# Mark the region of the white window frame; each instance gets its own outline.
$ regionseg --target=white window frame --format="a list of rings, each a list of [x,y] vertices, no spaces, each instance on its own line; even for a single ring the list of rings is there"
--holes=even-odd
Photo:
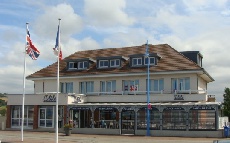
[[[63,93],[73,93],[74,89],[73,88],[73,82],[61,82],[60,85],[61,85],[60,88],[60,92]],[[67,88],[67,84],[69,87],[71,83],[72,85],[72,92],[67,91],[67,89],[70,89],[68,88]]]
[[[11,114],[11,122],[12,128],[16,128],[21,127],[22,111],[22,107],[17,105],[15,106],[14,105],[14,108],[12,106],[12,109],[14,109],[16,108],[15,107],[19,108],[17,109],[19,110],[11,110],[11,112],[14,112],[12,113]],[[29,113],[30,107],[34,108],[31,106],[25,106],[24,109],[24,117],[25,115],[24,120],[24,127],[27,128],[33,128],[33,126],[29,125],[29,122],[32,122],[33,124],[33,118],[31,118],[29,117]],[[16,126],[12,124],[13,119],[14,120],[18,120],[18,125]],[[19,113],[18,114],[19,117],[13,117],[12,114],[16,114]],[[15,111],[18,112],[16,113],[15,112]],[[34,115],[34,112],[33,113]]]
[[[101,81],[100,84],[100,91],[103,92],[116,92],[116,80],[112,80],[110,81]],[[109,84],[110,82],[110,87],[108,86]],[[113,89],[114,86],[115,89]]]
[[[142,58],[140,57],[136,58],[132,58],[132,65],[134,66],[138,66],[142,65]],[[136,62],[137,64],[136,65],[134,64],[134,60],[138,61]],[[139,62],[140,59],[140,64]]]
[[[77,67],[74,67],[74,64],[77,62],[69,62],[69,69],[77,69]]]
[[[152,91],[158,91],[156,92],[163,90],[164,90],[164,79],[162,78],[158,78],[160,79],[151,79],[150,82],[150,86],[151,84],[150,89]],[[163,81],[163,85],[162,89],[160,89],[160,81]],[[159,89],[155,90],[155,82],[157,82],[157,86],[158,88]],[[147,81],[145,82],[147,83]],[[148,84],[146,84],[146,85],[147,85]]]
[[[54,116],[55,118],[54,113],[55,109],[54,111],[54,106],[52,106],[52,113],[53,111],[52,115],[52,119],[47,119],[47,113],[46,115],[47,110],[46,112],[47,108],[48,107],[43,107],[39,108],[39,116],[38,121],[39,119],[38,124],[38,126],[42,128],[53,128],[54,126]],[[45,118],[43,119],[41,119],[40,110],[45,110]],[[47,121],[51,121],[52,122],[52,126],[51,127],[47,127]],[[45,126],[41,126],[40,124],[40,120],[41,120],[45,122]]]
[[[109,61],[107,60],[99,60],[99,68],[104,68],[108,67],[109,63]],[[107,62],[108,65],[106,67],[104,63]]]
[[[155,65],[155,57],[149,57],[150,63],[150,65]],[[145,57],[144,64],[147,65],[146,60],[148,57]],[[154,59],[154,62],[152,63],[151,64],[151,59]]]
[[[79,91],[81,94],[85,94],[89,92],[94,92],[94,81],[83,81],[79,83]],[[87,90],[90,89],[89,91]]]
[[[82,62],[78,62],[78,69],[86,69],[87,67],[87,61],[80,61]],[[84,67],[80,67],[80,64],[84,65],[82,66]]]
[[[140,83],[139,79],[135,80],[124,80],[122,81],[123,89],[121,89],[125,92],[132,92],[139,91],[139,87]],[[130,89],[132,88],[135,89],[131,91]],[[127,85],[125,85],[126,82]],[[126,86],[128,87],[125,87]],[[128,90],[125,90],[126,89]]]
[[[190,77],[186,77],[182,78],[173,78],[171,79],[171,83],[172,85],[171,85],[173,92],[174,90],[181,91],[186,90],[190,90],[191,86],[190,83]],[[185,89],[186,84],[186,80],[188,80],[189,82],[189,89]],[[174,89],[173,84],[173,81],[176,82],[176,89]],[[179,81],[183,80],[182,81],[182,82]]]
[[[114,60],[110,60],[110,67],[119,67],[120,65],[120,60],[118,59],[112,59]],[[114,62],[114,65],[112,65],[112,62]]]

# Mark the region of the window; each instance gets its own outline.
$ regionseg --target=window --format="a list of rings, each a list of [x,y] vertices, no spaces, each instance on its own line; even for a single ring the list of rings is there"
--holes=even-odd
[[[69,69],[77,69],[77,63],[75,62],[69,62]]]
[[[189,129],[192,130],[207,130],[216,129],[216,117],[215,119],[216,115],[215,110],[190,110],[189,113],[189,125],[190,123]]]
[[[110,67],[119,67],[120,65],[120,60],[118,59],[113,59],[115,60],[110,60]]]
[[[155,65],[155,57],[149,57],[150,63],[150,65]],[[143,64],[147,65],[148,63],[148,58],[146,56],[145,61],[145,63]]]
[[[54,127],[54,106],[41,106],[41,108],[39,110],[39,127],[50,128]]]
[[[160,113],[158,109],[154,108],[153,107],[150,111],[149,109],[150,125],[150,129],[156,129],[154,130],[158,129],[159,131],[160,127],[160,121],[161,121],[160,117]],[[147,121],[146,116],[147,118],[147,110],[145,106],[143,109],[142,107],[139,111],[138,109],[137,116],[137,128],[139,129],[146,130]]]
[[[73,93],[73,82],[68,82],[64,83],[61,83],[61,90],[60,88],[61,92],[62,93]]]
[[[154,79],[150,80],[150,91],[160,91],[164,90],[164,79]]]
[[[107,67],[108,67],[109,63],[108,60],[100,60],[99,62],[99,66],[100,68]]]
[[[101,92],[116,92],[116,81],[114,80],[110,81],[101,81],[100,86]]]
[[[22,111],[22,107],[20,106],[13,106],[11,112],[11,123],[12,127],[16,127],[21,126]],[[34,110],[33,106],[25,106],[24,109],[24,126],[31,128],[33,128],[33,118]]]
[[[123,91],[138,91],[139,87],[139,80],[124,80],[123,83]]]
[[[177,90],[181,91],[179,90],[190,90],[190,78],[173,78],[172,81],[172,89],[173,91]]]
[[[185,130],[186,128],[186,121],[187,117],[186,119],[187,112],[182,109],[180,110],[164,110],[162,113],[162,119],[163,125],[163,129],[176,129]]]
[[[86,82],[80,82],[80,92],[81,94],[85,94],[89,92],[94,92],[94,82],[92,81],[88,81]]]
[[[133,58],[132,61],[132,65],[135,66],[142,65],[142,58]]]
[[[87,61],[82,61],[84,62],[78,62],[78,69],[86,69],[87,67]]]

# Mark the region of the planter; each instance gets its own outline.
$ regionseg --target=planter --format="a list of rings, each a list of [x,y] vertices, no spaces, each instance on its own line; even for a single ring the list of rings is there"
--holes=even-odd
[[[70,136],[71,134],[71,128],[64,128],[64,133],[65,131],[66,136]]]

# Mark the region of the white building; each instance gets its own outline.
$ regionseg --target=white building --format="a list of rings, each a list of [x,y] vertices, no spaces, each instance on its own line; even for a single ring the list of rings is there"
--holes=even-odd
[[[145,55],[147,45],[129,47],[101,49],[84,51],[80,51],[73,54],[60,61],[60,79],[59,112],[63,117],[62,124],[69,122],[74,124],[73,132],[79,133],[98,134],[124,134],[145,135],[147,126],[146,118],[147,104],[147,59]],[[150,66],[149,71],[150,75],[149,80],[150,105],[150,122],[149,126],[151,135],[156,136],[179,136],[222,137],[222,132],[218,126],[218,122],[220,103],[216,102],[214,95],[208,95],[208,83],[215,81],[202,66],[202,56],[199,51],[193,51],[179,52],[165,43],[160,45],[149,45],[149,52]],[[29,129],[54,129],[56,97],[57,73],[57,62],[28,76],[27,79],[34,81],[34,95],[26,95],[25,102],[26,119],[25,126]],[[8,95],[7,128],[16,128],[20,126],[20,118],[22,99],[22,95]]]

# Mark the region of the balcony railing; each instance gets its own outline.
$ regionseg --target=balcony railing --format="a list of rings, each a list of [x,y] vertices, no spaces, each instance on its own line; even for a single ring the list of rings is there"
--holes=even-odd
[[[206,94],[207,92],[207,90],[178,90],[170,91],[162,90],[160,91],[151,91],[148,93],[153,94]],[[147,91],[123,91],[119,92],[88,92],[84,95],[146,95],[147,93]]]

